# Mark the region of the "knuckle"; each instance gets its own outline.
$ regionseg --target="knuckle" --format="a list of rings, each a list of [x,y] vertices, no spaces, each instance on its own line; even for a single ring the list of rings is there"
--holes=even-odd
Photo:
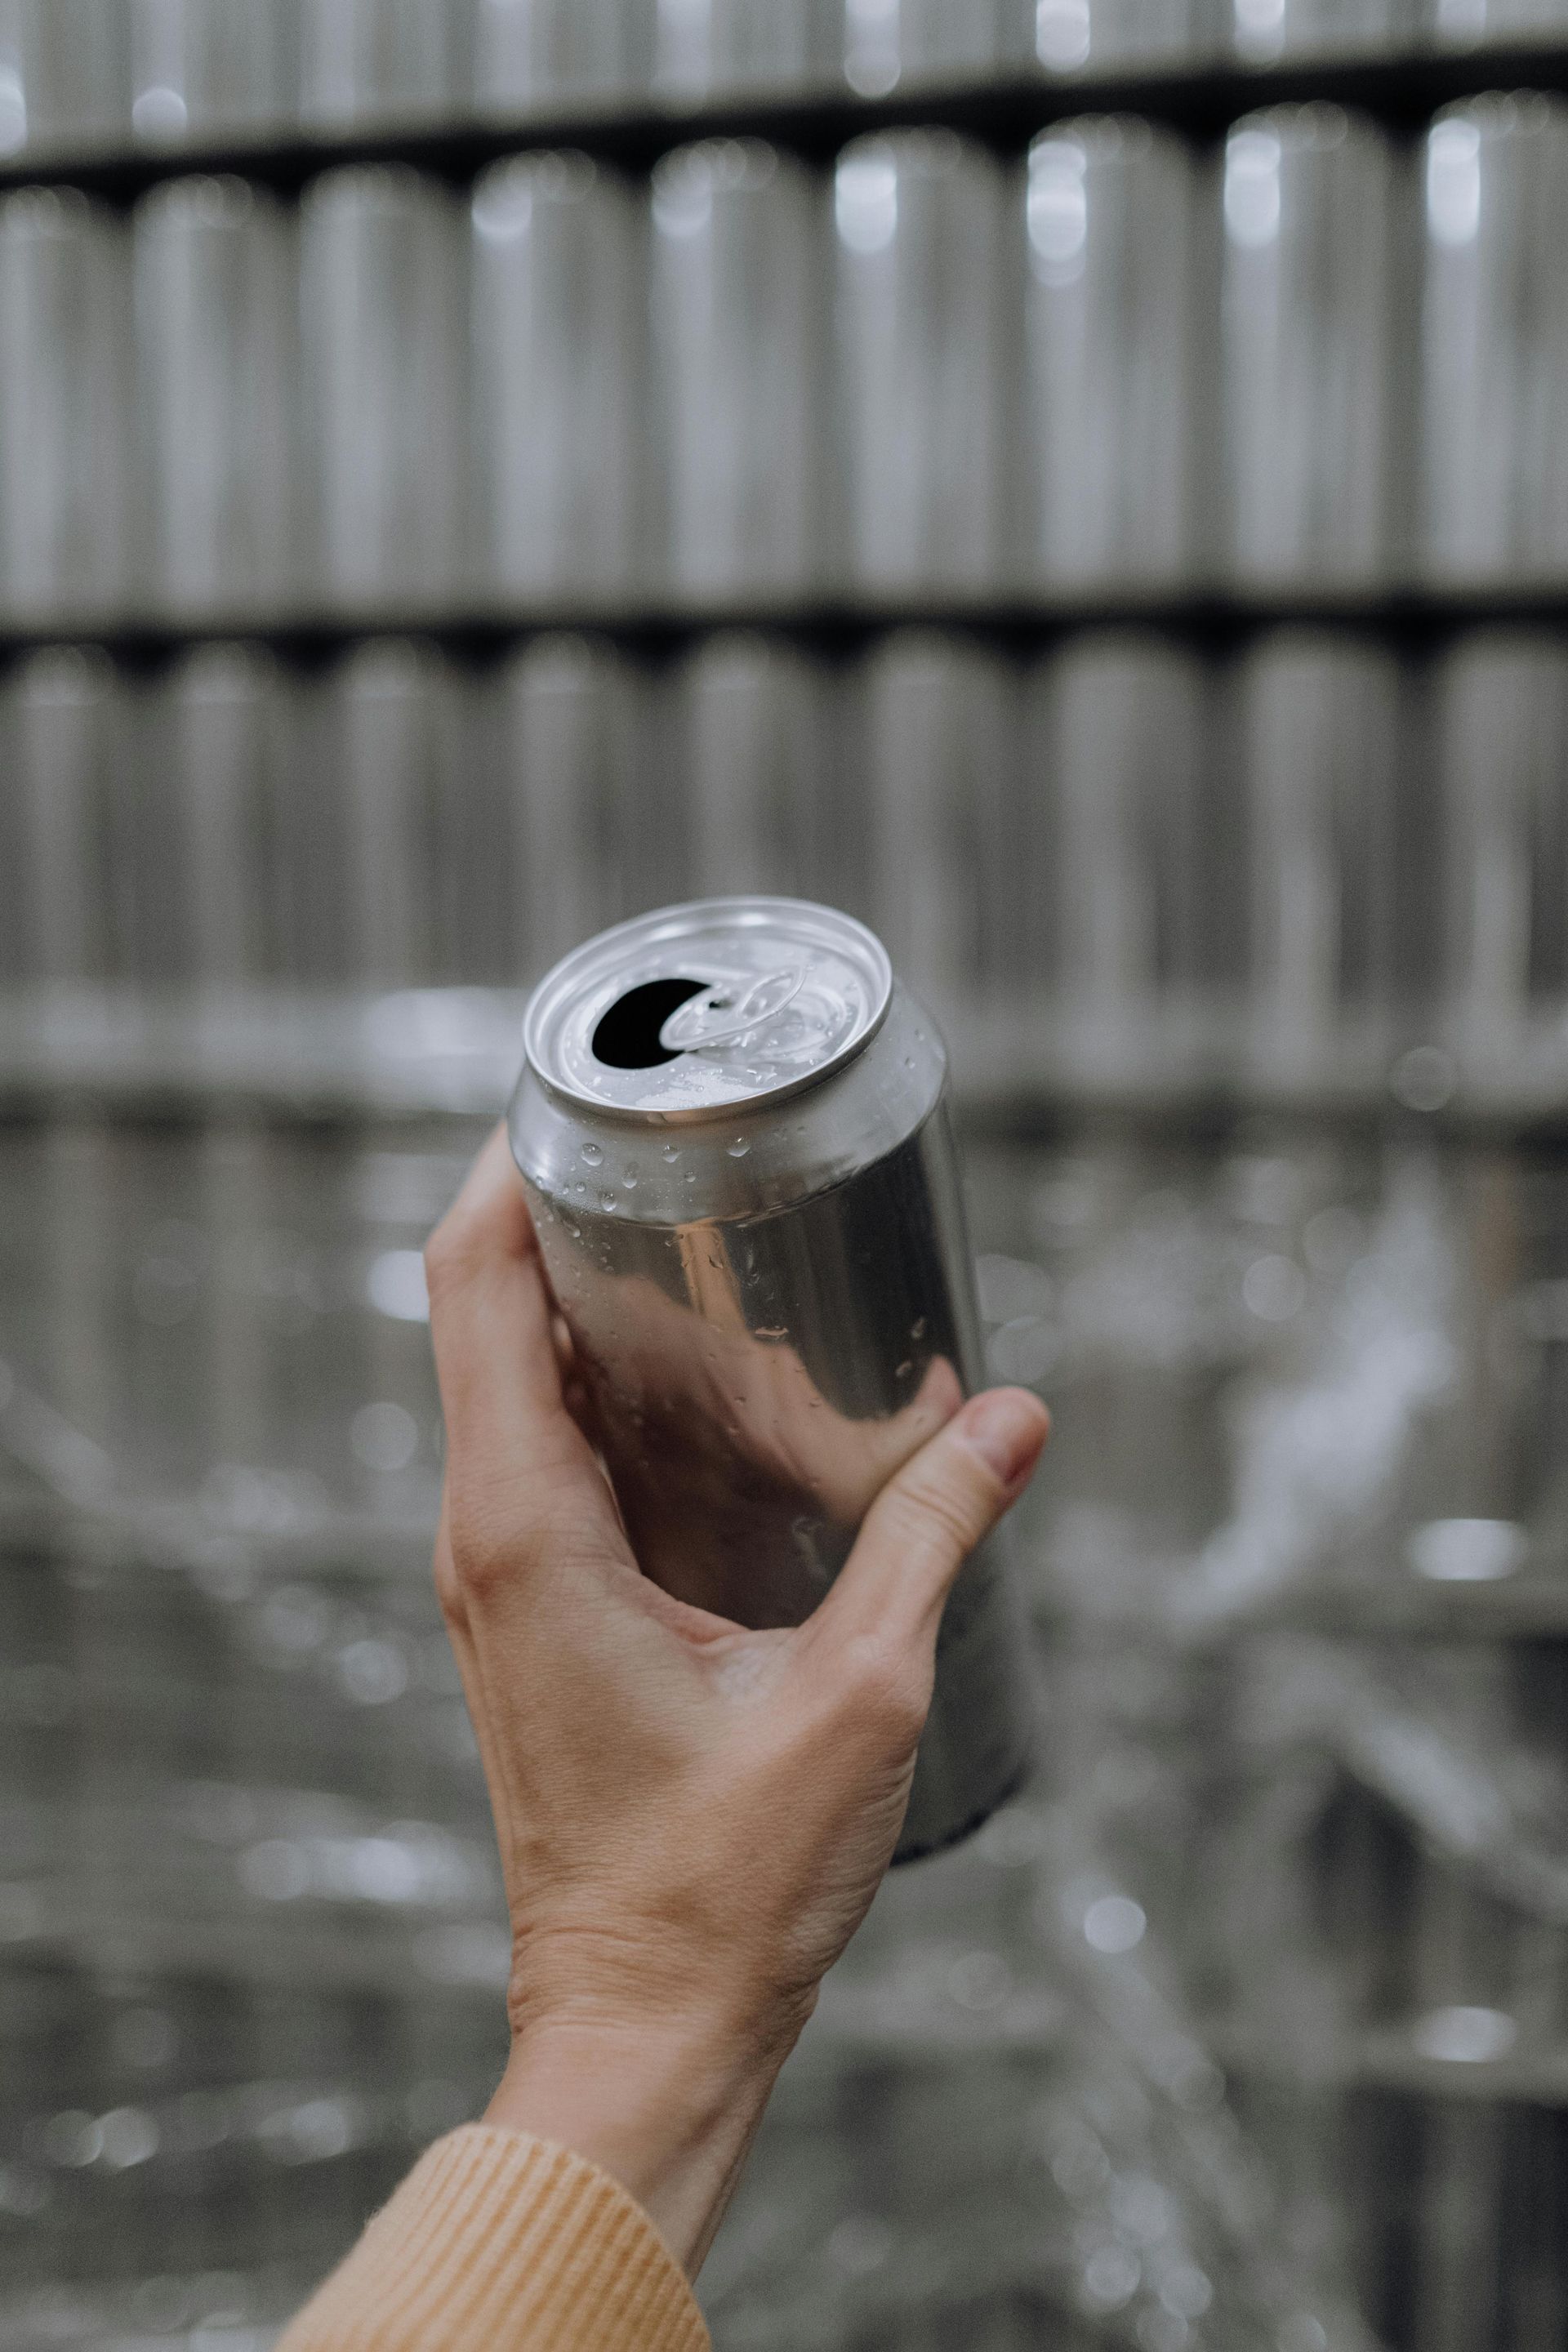
[[[480,1516],[466,1515],[461,1524],[454,1528],[452,1546],[452,1589],[458,1603],[481,1603],[518,1577],[520,1547],[515,1538]]]
[[[847,1705],[854,1717],[894,1744],[914,1743],[924,1725],[930,1702],[930,1675],[921,1661],[875,1635],[862,1635],[848,1645],[844,1664]]]

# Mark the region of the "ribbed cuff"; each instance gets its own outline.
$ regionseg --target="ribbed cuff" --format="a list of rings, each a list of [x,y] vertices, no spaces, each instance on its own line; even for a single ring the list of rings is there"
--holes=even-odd
[[[477,2124],[457,2129],[428,2149],[342,2263],[281,2336],[275,2352],[710,2352],[710,2337],[683,2273],[641,2209],[619,2185],[584,2158],[550,2143]]]

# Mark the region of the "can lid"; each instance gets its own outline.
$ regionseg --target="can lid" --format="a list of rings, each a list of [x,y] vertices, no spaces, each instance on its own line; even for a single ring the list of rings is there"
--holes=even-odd
[[[529,1064],[548,1089],[597,1110],[664,1119],[776,1098],[818,1081],[858,1053],[879,1028],[891,998],[892,974],[886,950],[865,925],[837,910],[798,900],[750,897],[699,901],[651,912],[605,932],[563,959],[536,988],[525,1013],[524,1040]]]

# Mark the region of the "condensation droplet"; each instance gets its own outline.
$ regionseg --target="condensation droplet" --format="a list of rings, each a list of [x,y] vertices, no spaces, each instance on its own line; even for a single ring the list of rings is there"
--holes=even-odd
[[[614,1212],[617,1205],[617,1196],[614,1191],[606,1190],[599,1194],[600,1204],[605,1212]]]
[[[662,1150],[661,1156],[666,1162],[672,1164],[678,1160],[679,1156],[678,1149],[672,1144],[667,1143]]]
[[[749,1150],[749,1144],[744,1138],[737,1137],[726,1147],[729,1157],[738,1159],[745,1157]]]
[[[927,1318],[920,1316],[910,1327],[910,1339],[917,1341],[923,1338],[927,1329]]]
[[[689,1170],[686,1173],[684,1181],[689,1185],[694,1184],[696,1181],[696,1171]]]
[[[604,1154],[602,1148],[591,1141],[582,1144],[580,1155],[584,1162],[591,1167],[597,1167],[603,1163]]]
[[[628,1191],[636,1188],[638,1181],[636,1168],[628,1164],[623,1172],[623,1185]]]
[[[584,1181],[578,1181],[574,1188],[578,1195],[586,1195],[587,1186]]]

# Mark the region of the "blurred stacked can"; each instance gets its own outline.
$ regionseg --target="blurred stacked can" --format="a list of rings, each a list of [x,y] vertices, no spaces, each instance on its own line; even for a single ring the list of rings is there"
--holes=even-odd
[[[1431,28],[1440,45],[1458,47],[1556,37],[1568,29],[1568,8],[1563,0],[1431,0]]]
[[[18,89],[7,106],[6,148],[95,150],[122,141],[129,128],[132,13],[130,5],[105,5],[105,0],[12,0],[8,12]]]
[[[1037,847],[1031,831],[1016,823],[1017,684],[1009,666],[987,651],[949,639],[912,633],[891,636],[867,659],[859,681],[862,762],[873,827],[874,893],[879,929],[901,972],[944,1024],[1007,1000],[1007,982],[1018,980],[1017,960],[1027,953],[1026,911],[1019,898]],[[976,1078],[986,1043],[1000,1045],[977,1035],[968,1042],[964,1063]]]
[[[317,464],[315,572],[327,597],[387,601],[448,592],[459,575],[465,505],[463,457],[467,345],[460,212],[444,187],[405,168],[353,168],[322,175],[306,193],[302,208],[301,298],[304,330],[306,415]]]
[[[1381,1069],[1402,1007],[1399,798],[1404,709],[1398,662],[1386,652],[1289,633],[1266,639],[1244,660],[1235,682],[1235,761],[1245,784],[1249,877],[1248,991],[1256,1076],[1265,1083]]]
[[[820,275],[819,185],[810,173],[761,142],[715,141],[674,152],[655,167],[652,190],[653,403],[660,462],[666,573],[679,589],[708,592],[802,591],[818,576],[826,432]]]
[[[1048,920],[1032,926],[1032,937],[1057,982],[1068,1065],[1074,1076],[1096,1085],[1155,1076],[1173,1049],[1189,1046],[1205,982],[1218,977],[1209,959],[1235,951],[1238,879],[1216,850],[1228,839],[1237,863],[1239,827],[1221,833],[1204,806],[1205,692],[1202,670],[1194,657],[1151,639],[1109,636],[1071,645],[1038,663],[1031,686],[1026,754],[1030,793],[1055,797],[1054,827],[1041,835],[1041,852],[1055,870]],[[1035,904],[1047,895],[1037,880]]]
[[[856,584],[889,590],[983,588],[1001,569],[1004,500],[1002,388],[1009,379],[1007,320],[1016,314],[1003,293],[1003,176],[988,154],[944,131],[920,131],[853,141],[837,160],[834,194],[838,250],[837,337],[846,570]]]
[[[1397,523],[1393,462],[1401,347],[1395,253],[1396,183],[1391,150],[1382,131],[1333,106],[1313,105],[1247,118],[1227,135],[1224,166],[1223,412],[1226,525],[1229,564],[1245,579],[1372,583],[1389,565]]]
[[[1568,919],[1564,912],[1563,878],[1568,854],[1568,654],[1550,637],[1502,634],[1479,636],[1447,656],[1435,681],[1447,890],[1446,951],[1449,1020],[1477,1079],[1519,1064],[1532,1016],[1557,1021],[1568,999]]]
[[[473,75],[468,39],[471,12],[465,6],[430,7],[426,0],[297,0],[300,12],[300,110],[306,121],[331,123],[386,117],[405,120],[456,112],[467,97]]]
[[[513,592],[615,594],[637,573],[642,340],[638,301],[644,257],[642,226],[629,186],[584,155],[546,153],[500,163],[481,176],[473,198],[474,509],[483,575],[494,587]]]
[[[296,118],[300,93],[299,19],[296,0],[272,0],[263,7],[252,0],[132,0],[132,31],[131,120],[137,137],[151,144],[232,134],[258,136],[278,131]]]
[[[43,982],[106,981],[116,974],[121,926],[117,920],[113,785],[124,722],[123,697],[112,667],[102,656],[64,650],[34,656],[17,667],[0,691],[4,744],[0,816],[7,849],[5,958],[9,977]]]
[[[1207,58],[1215,46],[1209,0],[1034,0],[1032,10],[1025,0],[1025,18],[1032,17],[1032,53],[1040,67],[1057,74]]]
[[[753,635],[720,634],[710,638],[683,663],[672,685],[672,741],[668,772],[687,777],[690,798],[690,888],[703,898],[744,894],[818,898],[826,891],[851,912],[866,913],[868,862],[856,801],[837,789],[837,697],[823,669],[800,653]]]
[[[1029,149],[1025,195],[1027,267],[1022,457],[1027,487],[1020,569],[1025,577],[1060,583],[1174,579],[1190,568],[1193,555],[1194,436],[1200,310],[1194,165],[1176,139],[1133,118],[1087,118],[1040,135]]]
[[[502,665],[496,682],[496,754],[500,792],[510,813],[515,906],[521,921],[516,971],[536,976],[577,941],[645,907],[669,901],[691,869],[685,815],[658,753],[654,727],[660,688],[609,647],[574,637],[542,637]]]
[[[851,89],[865,97],[880,97],[909,81],[976,78],[1026,54],[1024,11],[1012,0],[843,0],[843,71]]]
[[[0,593],[13,616],[44,612],[101,613],[117,605],[128,584],[128,488],[123,420],[129,410],[129,282],[123,231],[116,219],[69,189],[26,189],[0,202]]]
[[[300,457],[291,398],[298,352],[292,222],[273,200],[238,179],[203,179],[166,182],[142,202],[134,223],[137,364],[143,440],[142,487],[151,573],[160,597],[185,610],[280,607],[294,585]]]
[[[479,111],[514,113],[623,102],[646,86],[651,65],[650,15],[647,6],[626,7],[621,0],[477,0],[475,90]]]
[[[1395,54],[1417,45],[1422,31],[1426,0],[1219,0],[1229,21],[1230,40],[1238,58],[1259,64],[1293,57],[1352,57],[1363,52]]]
[[[658,0],[653,82],[660,95],[688,101],[742,90],[826,89],[835,81],[839,67],[837,11],[841,0]]]
[[[1483,98],[1438,116],[1426,143],[1426,265],[1423,341],[1422,545],[1426,566],[1443,577],[1558,577],[1568,565],[1568,478],[1561,455],[1568,438],[1568,289],[1561,265],[1561,227],[1568,195],[1568,108],[1543,97]]]

